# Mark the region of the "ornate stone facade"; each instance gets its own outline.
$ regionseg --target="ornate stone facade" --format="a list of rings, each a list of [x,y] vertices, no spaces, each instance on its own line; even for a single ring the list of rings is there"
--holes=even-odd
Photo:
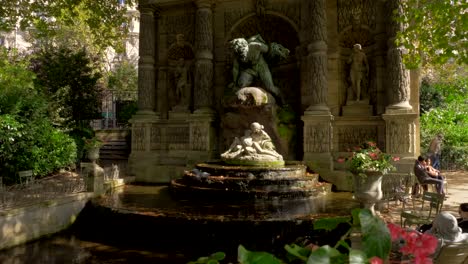
[[[130,162],[138,181],[167,182],[193,163],[218,158],[232,138],[227,138],[226,128],[242,131],[251,117],[245,115],[245,120],[231,116],[224,100],[232,79],[233,56],[228,44],[232,39],[250,37],[259,33],[267,43],[275,42],[280,43],[291,52],[285,61],[269,66],[274,84],[282,94],[289,108],[279,106],[283,112],[270,109],[271,121],[278,114],[282,119],[286,114],[293,117],[281,120],[280,124],[265,124],[275,144],[281,147],[278,152],[288,159],[302,160],[342,189],[346,171],[335,162],[336,158],[364,140],[375,140],[382,150],[407,158],[408,162],[417,155],[419,141],[416,105],[410,105],[412,93],[417,87],[411,86],[408,72],[403,66],[401,58],[403,50],[394,44],[395,31],[402,27],[391,19],[392,10],[398,8],[399,0],[380,1],[366,0],[296,0],[292,1],[272,0],[184,0],[164,1],[148,0],[140,3],[141,21],[139,75],[139,113],[132,120],[132,151]],[[369,70],[363,82],[367,99],[357,105],[347,105],[347,98],[350,87],[349,73],[350,65],[346,63],[356,42],[360,44],[368,62]],[[180,72],[186,74],[186,79],[179,80]],[[186,101],[179,99],[186,93]],[[401,168],[405,168],[404,164],[396,164]]]

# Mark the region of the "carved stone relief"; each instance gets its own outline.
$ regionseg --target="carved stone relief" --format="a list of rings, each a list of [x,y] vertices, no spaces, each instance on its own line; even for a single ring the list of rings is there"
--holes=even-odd
[[[304,152],[315,153],[323,153],[329,151],[330,135],[330,129],[329,125],[325,124],[318,125],[308,125],[305,127],[304,138]]]
[[[178,127],[167,127],[166,131],[168,148],[170,150],[187,150],[189,146],[189,127],[187,126],[180,126]]]
[[[347,152],[352,151],[353,147],[359,146],[365,140],[372,140],[376,141],[378,138],[378,128],[375,126],[341,126],[336,128],[338,143],[338,152]]]
[[[392,48],[388,50],[387,61],[387,67],[389,70],[387,74],[388,78],[387,86],[391,89],[393,97],[392,99],[392,103],[397,103],[407,101],[409,101],[409,81],[410,83],[409,75],[409,71],[405,69],[403,62],[403,48]]]
[[[325,103],[327,102],[327,91],[326,86],[327,82],[326,75],[327,77],[326,67],[323,67],[323,65],[326,65],[327,57],[325,56],[310,56],[308,63],[309,67],[309,73],[311,77],[309,87],[311,93],[307,93],[313,96],[311,97],[312,101],[312,105],[316,104]]]
[[[155,74],[154,70],[152,66],[146,67],[140,65],[138,69],[139,78],[138,79],[138,106],[140,110],[149,110],[154,111],[155,103],[155,89],[154,91],[155,83]]]
[[[224,12],[224,22],[225,32],[229,32],[234,24],[240,19],[249,13],[250,11],[246,9],[239,9],[237,10],[232,10]]]
[[[213,51],[213,36],[212,13],[211,9],[205,8],[196,10],[196,23],[195,48],[197,51],[206,50]]]
[[[396,122],[390,122],[387,129],[388,137],[390,138],[389,143],[389,153],[411,153],[410,134],[411,136],[412,132],[410,125],[411,124]]]
[[[202,151],[207,150],[208,145],[209,129],[207,126],[193,126],[192,128],[191,141],[191,145],[192,143],[191,149],[197,151]]]
[[[194,27],[195,17],[194,12],[188,12],[176,15],[164,16],[161,18],[163,26],[165,32],[168,36],[166,40],[167,40],[166,47],[169,47],[172,43],[176,42],[176,36],[179,34],[183,34],[186,42],[190,43],[194,43]]]
[[[151,150],[158,150],[162,149],[162,139],[161,128],[157,126],[153,125],[151,128],[150,142],[150,146]]]
[[[279,13],[283,14],[290,19],[298,26],[300,25],[301,17],[301,1],[276,1],[278,2],[271,3],[266,5],[266,9],[269,10],[267,9],[273,10]]]
[[[376,28],[376,15],[377,13],[375,0],[338,0],[338,17],[337,15],[338,23],[338,32],[342,32],[346,28],[351,25],[365,25],[369,28],[373,30]]]
[[[145,151],[145,127],[141,126],[134,126],[132,129],[132,151]]]

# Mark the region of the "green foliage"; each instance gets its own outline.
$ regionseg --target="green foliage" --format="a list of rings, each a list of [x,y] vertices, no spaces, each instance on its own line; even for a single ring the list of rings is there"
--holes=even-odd
[[[121,124],[123,124],[121,123],[127,124],[131,117],[137,112],[138,108],[137,102],[135,101],[118,101],[117,104],[117,114],[116,112],[117,118],[117,122]]]
[[[352,156],[348,158],[349,168],[350,171],[355,174],[358,174],[364,177],[365,176],[364,172],[369,171],[380,172],[385,174],[396,169],[392,163],[392,159],[398,159],[391,156],[391,155],[383,152],[378,148],[376,143],[371,141],[366,141],[359,146],[355,147],[353,151]],[[343,158],[339,158],[337,162],[343,162],[346,160]]]
[[[13,30],[18,22],[23,30],[30,30],[35,36],[45,40],[53,38],[61,34],[57,33],[64,28],[80,28],[82,33],[77,37],[85,37],[90,40],[103,51],[105,47],[111,46],[117,49],[122,48],[122,41],[128,32],[128,27],[131,17],[127,15],[127,7],[136,4],[136,0],[126,0],[124,5],[120,5],[118,1],[106,1],[84,0],[68,1],[70,0],[56,0],[52,1],[2,1],[0,8],[0,30],[7,31]]]
[[[76,146],[70,137],[51,125],[47,110],[47,101],[44,95],[34,88],[34,74],[27,69],[27,61],[22,59],[13,53],[8,54],[3,48],[0,52],[0,159],[1,166],[0,173],[6,183],[12,183],[16,181],[16,171],[32,169],[35,175],[43,176],[59,168],[67,166],[76,160]]]
[[[397,36],[397,43],[403,45],[408,51],[404,58],[404,62],[410,67],[417,67],[422,64],[429,62],[438,64],[445,63],[453,58],[457,63],[462,64],[468,63],[468,51],[466,39],[468,30],[468,2],[464,0],[444,1],[422,0],[408,0],[406,1],[401,1],[401,15],[397,17],[398,21],[405,25],[404,29]]]
[[[420,114],[423,114],[429,111],[434,108],[436,108],[442,106],[444,100],[442,94],[433,86],[423,80],[421,84],[420,91]]]
[[[35,84],[43,89],[44,93],[53,101],[57,102],[51,105],[50,113],[55,113],[57,117],[54,121],[59,125],[71,129],[82,126],[87,121],[99,117],[100,99],[101,89],[97,82],[101,76],[99,73],[95,72],[94,61],[89,58],[85,50],[74,51],[64,47],[55,48],[51,47],[37,53],[33,61],[33,69],[37,76],[35,80]]]
[[[273,255],[267,252],[256,252],[250,251],[246,249],[241,245],[239,245],[238,250],[238,262],[242,264],[281,264],[281,261],[278,259]]]
[[[189,264],[217,264],[226,257],[224,252],[217,252],[215,253],[214,253],[209,256],[205,257],[201,257],[196,260],[198,261],[193,261],[187,263]]]
[[[115,67],[109,74],[107,78],[108,80],[108,86],[111,90],[124,92],[127,91],[137,91],[138,87],[138,78],[137,69],[135,65],[128,61],[124,60],[115,66]],[[137,98],[127,98],[123,92],[118,99],[124,100],[133,99],[135,100]]]
[[[386,224],[383,220],[372,215],[370,211],[366,209],[354,209],[350,217],[327,218],[315,220],[314,227],[315,230],[328,230],[336,228],[338,224],[347,223],[351,226],[348,231],[333,247],[329,245],[317,246],[311,247],[307,246],[303,247],[296,244],[285,245],[285,249],[287,253],[287,261],[278,258],[267,252],[256,252],[247,250],[240,244],[238,248],[238,262],[242,264],[306,263],[309,264],[326,264],[333,263],[335,264],[348,263],[360,264],[369,263],[371,259],[379,258],[381,262],[389,257],[392,242],[390,232]],[[352,233],[358,231],[361,235],[362,245],[362,249],[352,249],[348,242]],[[206,257],[200,260],[198,261],[207,261]],[[206,262],[189,262],[192,263],[208,263]],[[339,247],[344,248],[344,250],[338,250]]]
[[[423,153],[428,150],[429,145],[434,136],[439,133],[444,134],[444,141],[442,147],[442,165],[449,164],[453,167],[462,169],[468,167],[468,156],[465,155],[468,151],[468,104],[465,102],[468,102],[468,79],[465,75],[463,78],[454,79],[449,82],[444,82],[440,81],[435,83],[429,83],[434,90],[441,94],[443,100],[437,108],[431,108],[426,112],[422,114],[420,118],[421,130],[421,148]],[[436,104],[429,101],[428,104]]]

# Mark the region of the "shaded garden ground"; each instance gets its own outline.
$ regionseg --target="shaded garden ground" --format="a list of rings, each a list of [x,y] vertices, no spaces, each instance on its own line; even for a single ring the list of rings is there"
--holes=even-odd
[[[442,175],[446,177],[448,185],[448,198],[444,202],[442,210],[447,211],[453,214],[457,217],[459,217],[458,211],[458,207],[460,203],[468,203],[468,171],[456,170],[454,171],[442,171]],[[381,216],[385,221],[400,224],[401,202],[396,203],[395,201],[391,201],[388,209],[382,209]]]

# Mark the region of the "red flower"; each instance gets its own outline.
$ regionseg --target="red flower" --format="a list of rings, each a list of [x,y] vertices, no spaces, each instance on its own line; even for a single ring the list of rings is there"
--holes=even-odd
[[[371,264],[382,264],[384,263],[383,260],[376,256],[375,256],[371,258],[370,257],[369,262]]]
[[[370,158],[374,160],[377,160],[378,158],[378,154],[374,152],[370,152],[372,153],[369,153]]]
[[[347,160],[344,158],[338,158],[337,161],[339,163],[343,163]]]
[[[400,159],[400,157],[393,157],[393,161],[399,161]]]

